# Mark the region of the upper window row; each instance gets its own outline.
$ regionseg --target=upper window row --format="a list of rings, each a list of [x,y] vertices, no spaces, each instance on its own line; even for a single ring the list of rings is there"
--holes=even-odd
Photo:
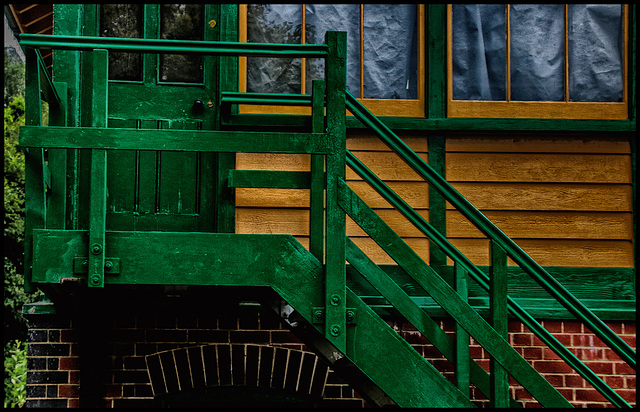
[[[626,71],[627,7],[619,4],[457,4],[448,7],[448,117],[627,118]],[[327,30],[347,31],[347,90],[364,101],[376,115],[424,116],[425,39],[423,7],[413,4],[324,4],[320,5],[258,4],[241,9],[243,42],[321,43]],[[246,80],[240,83],[248,91],[304,93],[309,90],[308,82],[317,77],[323,68],[315,62],[302,59],[253,59],[246,61]]]
[[[430,61],[440,67],[446,67],[448,117],[575,118],[623,119],[628,117],[627,88],[628,6],[617,4],[455,4],[447,7],[447,62]],[[427,52],[425,6],[412,4],[258,4],[240,6],[240,40],[244,42],[302,44],[323,42],[327,30],[347,31],[347,89],[378,115],[425,117],[426,64],[425,57]],[[288,93],[310,93],[312,80],[323,78],[324,62],[320,59],[250,57],[240,59],[239,86],[241,91]],[[158,38],[203,40],[206,27],[203,4],[161,4],[155,25]],[[144,5],[126,4],[105,4],[100,7],[100,35],[112,37],[145,37]],[[163,54],[154,62],[158,83],[203,83],[203,57]],[[143,81],[143,56],[134,53],[113,53],[110,63],[110,80]],[[241,108],[241,112],[269,110],[265,107]]]

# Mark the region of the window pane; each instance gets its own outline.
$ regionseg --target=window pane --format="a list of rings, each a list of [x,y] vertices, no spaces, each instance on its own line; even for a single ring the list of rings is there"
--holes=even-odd
[[[564,4],[518,4],[511,6],[510,16],[511,38],[511,99],[515,101],[564,101]]]
[[[506,6],[498,4],[453,4],[452,9],[453,87],[453,100],[506,100]]]
[[[136,38],[143,38],[143,6],[139,4],[103,4],[100,8],[100,36],[105,37]],[[109,80],[123,80],[142,81],[142,54],[138,53],[114,52],[109,52]]]
[[[305,6],[306,31],[306,44],[322,44],[325,40],[325,32],[330,31],[347,31],[347,90],[357,97],[360,96],[360,60],[359,20],[360,8],[358,4],[309,4]],[[311,80],[324,79],[324,59],[306,59],[306,92],[311,93]]]
[[[161,4],[160,38],[174,40],[204,40],[204,4]],[[180,82],[203,83],[203,57],[196,55],[160,54],[160,80],[168,82]]]
[[[302,12],[300,5],[292,4],[275,5],[271,4],[259,4],[247,6],[247,42],[260,43],[270,43],[301,44],[301,37]],[[247,92],[285,93],[301,93],[301,58],[275,58],[247,57]]]
[[[417,99],[417,4],[364,4],[364,10],[363,28],[364,34],[364,78],[363,85],[364,89],[363,98],[398,99]]]
[[[623,74],[622,65],[623,47],[622,24],[622,6],[618,4],[570,4],[568,8],[569,30],[569,96],[571,101],[586,102],[615,102],[622,101],[623,93]]]

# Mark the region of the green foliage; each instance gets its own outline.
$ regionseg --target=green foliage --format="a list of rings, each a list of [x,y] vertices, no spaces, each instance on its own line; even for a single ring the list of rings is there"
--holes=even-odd
[[[13,48],[5,49],[4,58],[4,107],[6,108],[13,96],[24,95],[25,82],[24,67],[24,63],[22,62]]]
[[[24,278],[23,260],[24,248],[24,204],[25,160],[23,150],[18,147],[19,127],[24,124],[25,102],[24,96],[20,94],[9,97],[5,94],[4,123],[4,250],[4,343],[14,339],[26,340],[26,322],[21,313],[23,304],[35,301],[39,293],[26,294],[23,288]],[[24,91],[24,84],[21,88],[8,85],[24,82],[24,65],[7,58],[5,51],[5,65],[9,62],[11,67],[18,67],[20,70],[14,72],[12,77],[8,77],[5,69],[5,93],[10,90]]]
[[[5,380],[4,381],[5,391],[4,408],[22,407],[26,400],[27,350],[27,343],[17,340],[5,344],[4,353],[5,358],[4,363]]]

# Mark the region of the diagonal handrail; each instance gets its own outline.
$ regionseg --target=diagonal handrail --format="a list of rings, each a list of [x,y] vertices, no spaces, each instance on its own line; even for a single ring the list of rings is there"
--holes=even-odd
[[[418,156],[382,123],[357,101],[351,94],[347,92],[347,107],[362,123],[376,131],[383,141],[430,183],[434,185],[443,196],[479,227],[478,220],[484,228],[490,228],[494,230],[482,230],[487,236],[511,247],[503,247],[508,252],[512,252],[515,246],[521,253],[513,253],[512,258],[524,268],[537,267],[552,280],[542,285],[566,307],[574,303],[573,307],[567,307],[573,312],[577,312],[577,317],[587,323],[601,323],[600,328],[592,328],[601,332],[600,338],[611,347],[617,347],[622,358],[635,368],[635,352],[585,307],[587,314],[579,310],[582,304],[561,285],[507,237]],[[489,290],[489,282],[488,277],[447,241],[448,240],[432,227],[414,210],[360,162],[357,158],[347,151],[347,164],[357,173],[367,181],[388,201],[401,212],[451,258],[461,264],[468,272],[484,289]],[[508,296],[508,304],[510,311],[524,323],[543,341],[601,393],[617,406],[629,406],[624,400],[547,331],[532,317]],[[616,338],[612,339],[607,335],[602,333],[602,326]],[[558,285],[562,292],[553,293],[554,283]],[[540,282],[539,277],[527,271],[533,277]],[[493,237],[496,231],[503,235]],[[560,299],[567,294],[569,299]],[[474,221],[478,215],[482,217]]]
[[[636,369],[636,352],[591,311],[517,245],[434,170],[383,123],[372,114],[350,93],[346,91],[347,108],[353,114],[364,124],[374,130],[379,137],[447,200],[489,238],[497,242],[517,264],[553,296],[575,316],[582,321],[601,339],[606,343],[629,365]]]
[[[482,287],[486,290],[490,290],[489,276],[478,268],[429,223],[351,153],[347,151],[347,164],[351,168],[366,181],[387,201],[398,210],[450,257],[464,267],[470,275]],[[512,313],[519,319],[539,338],[601,393],[615,405],[620,407],[629,406],[622,398],[599,377],[562,344],[509,296],[507,296],[507,304]]]

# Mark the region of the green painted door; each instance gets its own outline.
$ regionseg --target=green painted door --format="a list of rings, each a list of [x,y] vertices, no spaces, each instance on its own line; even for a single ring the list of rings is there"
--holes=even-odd
[[[107,159],[107,230],[176,231],[217,231],[214,208],[216,191],[218,155],[214,153],[122,150],[109,152]],[[218,79],[218,58],[195,55],[147,54],[112,52],[109,57],[109,75],[108,128],[213,130],[217,128],[217,107],[214,103]],[[180,40],[218,40],[217,16],[219,8],[214,5],[196,4],[138,4],[101,4],[96,16],[98,35],[110,37],[138,37]]]

